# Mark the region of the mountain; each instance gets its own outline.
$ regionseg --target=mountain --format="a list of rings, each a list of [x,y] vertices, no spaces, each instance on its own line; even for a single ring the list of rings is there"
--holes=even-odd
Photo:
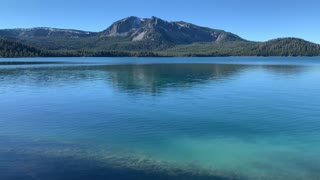
[[[189,44],[197,42],[215,42],[238,41],[245,41],[238,36],[234,34],[219,30],[212,29],[198,26],[189,23],[183,22],[168,22],[156,17],[147,18],[143,19],[136,17],[132,16],[122,20],[118,21],[113,24],[107,29],[99,34],[103,36],[113,37],[116,36],[124,36],[129,37],[131,41],[164,41],[175,44]]]
[[[190,44],[200,42],[216,42],[247,41],[236,35],[220,30],[212,29],[198,26],[184,22],[169,22],[156,17],[146,18],[140,18],[132,16],[116,22],[106,29],[100,32],[93,32],[74,30],[50,28],[13,29],[0,30],[0,37],[12,39],[32,44],[36,46],[53,50],[62,50],[66,49],[73,50],[87,49],[110,50],[118,50],[120,49],[134,51],[143,49],[148,50],[162,50],[180,44]]]
[[[156,17],[146,18],[140,18],[132,16],[116,22],[104,30],[99,32],[92,32],[68,29],[46,28],[14,29],[6,29],[0,30],[0,37],[26,45],[28,44],[34,47],[48,51],[47,56],[146,56],[316,56],[320,55],[319,45],[296,38],[282,38],[264,42],[259,42],[249,41],[242,38],[235,34],[221,30],[198,26],[190,23],[179,21],[174,22],[166,21]],[[6,51],[11,52],[7,48]]]
[[[19,41],[39,47],[53,50],[66,49],[79,49],[84,46],[81,42],[85,39],[96,36],[97,33],[77,30],[64,29],[50,28],[44,27],[35,28],[25,29],[21,28],[17,29],[8,29],[0,30],[0,37]]]
[[[94,36],[96,33],[84,31],[76,30],[64,29],[50,28],[44,27],[42,28],[36,28],[24,29],[20,28],[14,29],[8,29],[0,30],[0,36],[9,38],[20,39],[27,38],[44,37],[48,37],[46,38],[53,37],[73,38],[87,37]]]

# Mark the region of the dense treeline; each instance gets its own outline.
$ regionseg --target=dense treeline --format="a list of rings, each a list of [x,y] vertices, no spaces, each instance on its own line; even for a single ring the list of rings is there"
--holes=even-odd
[[[226,56],[320,56],[320,45],[309,42],[301,39],[293,38],[282,38],[261,43],[255,42],[241,42],[217,43],[198,43],[189,45],[185,45],[177,46],[166,51],[165,54],[173,56],[201,56],[205,57]]]
[[[4,39],[0,38],[0,57],[32,57],[45,56],[46,54],[45,52],[35,47],[25,44],[16,41]]]
[[[219,43],[198,43],[186,45],[178,45],[171,48],[155,51],[150,50],[148,51],[131,51],[127,49],[112,50],[104,51],[91,49],[89,50],[50,50],[42,49],[26,44],[12,40],[4,39],[0,39],[0,57],[137,57],[182,56],[214,57],[219,56],[320,56],[320,45],[305,41],[301,39],[293,38],[287,38],[277,39],[261,43],[253,42],[241,42]]]
[[[19,42],[11,40],[5,39],[1,39],[0,37],[0,57],[10,58],[19,57],[154,57],[159,56],[159,55],[153,52],[139,52],[119,51],[106,51],[84,50],[46,50],[38,48]]]
[[[265,56],[320,56],[320,45],[305,41],[305,40],[294,38],[280,38],[282,39],[277,39],[268,41],[263,43],[261,43],[248,50],[252,55]]]
[[[119,51],[105,51],[85,50],[74,50],[70,51],[66,50],[60,50],[56,51],[47,51],[46,57],[155,57],[159,56],[159,54],[152,52],[139,52]]]

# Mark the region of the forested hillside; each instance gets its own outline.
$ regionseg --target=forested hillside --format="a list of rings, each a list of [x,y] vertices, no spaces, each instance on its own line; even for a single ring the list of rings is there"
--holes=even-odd
[[[0,38],[0,57],[29,57],[46,56],[47,54],[46,52],[41,50],[38,48],[19,42],[11,40]]]
[[[320,56],[320,45],[309,42],[301,39],[295,38],[280,38],[257,44],[253,49],[248,49],[252,53],[249,55],[268,56]]]

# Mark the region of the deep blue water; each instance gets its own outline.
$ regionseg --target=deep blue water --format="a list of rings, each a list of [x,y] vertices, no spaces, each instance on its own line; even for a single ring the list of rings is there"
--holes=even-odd
[[[0,59],[0,117],[0,179],[129,179],[277,179],[320,179],[320,82],[320,58],[260,58],[246,57],[240,58],[231,57],[227,58],[42,58],[20,59]]]

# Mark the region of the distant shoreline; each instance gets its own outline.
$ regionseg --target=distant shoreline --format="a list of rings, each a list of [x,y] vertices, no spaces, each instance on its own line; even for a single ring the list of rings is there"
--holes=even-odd
[[[305,57],[309,58],[316,57],[320,57],[320,56],[213,56],[197,55],[193,55],[191,56],[28,56],[10,57],[1,57],[0,55],[0,59],[10,59],[14,58],[18,59],[23,58],[210,58],[229,57],[255,57],[259,58],[268,57],[290,57],[294,58],[299,57]]]

